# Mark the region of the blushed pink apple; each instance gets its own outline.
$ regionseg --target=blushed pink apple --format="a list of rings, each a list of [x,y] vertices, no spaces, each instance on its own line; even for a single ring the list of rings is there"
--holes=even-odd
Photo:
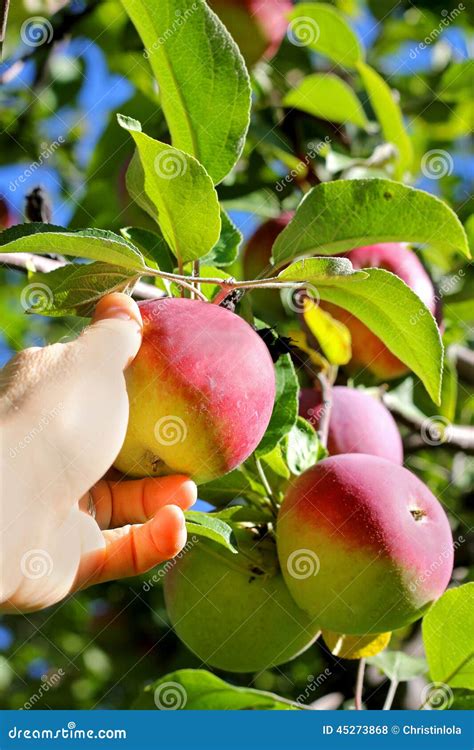
[[[386,632],[408,625],[421,617],[428,607],[442,595],[450,580],[453,564],[453,545],[449,522],[443,509],[426,485],[406,469],[379,457],[357,454],[329,457],[299,476],[290,487],[280,509],[277,525],[277,545],[283,576],[296,603],[314,617],[323,629],[349,634],[365,634]]]
[[[332,390],[332,402],[329,421],[328,448],[330,454],[360,453],[378,456],[403,465],[403,444],[394,418],[380,400],[360,390],[342,386],[335,386]],[[324,409],[320,390],[307,388],[300,391],[300,415],[305,418],[318,430]]]
[[[130,403],[130,416],[125,442],[114,465],[121,471],[132,476],[156,476],[172,473],[187,474],[200,484],[225,474],[239,465],[253,452],[265,432],[272,412],[275,394],[275,381],[273,364],[267,348],[259,336],[243,319],[223,307],[195,300],[167,298],[140,303],[140,309],[144,323],[142,345],[136,358],[125,373]]]
[[[430,278],[416,254],[403,243],[387,243],[357,248],[345,254],[355,269],[374,267],[382,268],[397,275],[415,292],[430,311],[435,315],[436,307],[436,297],[434,288]],[[392,379],[406,374],[409,368],[392,354],[382,341],[359,320],[349,312],[331,303],[323,302],[320,306],[347,326],[352,336],[352,358],[348,369],[356,370],[367,369],[379,379]]]

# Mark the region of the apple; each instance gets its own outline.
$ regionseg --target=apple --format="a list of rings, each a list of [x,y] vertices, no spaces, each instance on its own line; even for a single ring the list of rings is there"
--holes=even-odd
[[[124,444],[115,463],[115,467],[127,475],[141,477],[175,473],[188,475],[200,484],[225,474],[240,465],[258,445],[270,420],[275,396],[275,377],[271,356],[263,341],[243,319],[223,307],[197,300],[165,298],[140,303],[143,325],[143,342],[137,356],[125,373],[130,405],[129,423]]]
[[[453,545],[449,522],[443,509],[426,485],[406,469],[382,458],[360,454],[345,454],[324,459],[292,482],[280,509],[277,524],[277,546],[283,576],[296,603],[315,618],[323,629],[351,635],[383,633],[408,625],[421,617],[428,607],[442,595],[450,580],[453,564]]]
[[[258,543],[248,529],[239,534],[239,553],[235,554],[208,540],[189,541],[185,552],[176,559],[166,574],[164,586],[166,606],[171,623],[178,636],[197,657],[205,663],[216,668],[234,672],[256,672],[287,662],[309,647],[317,637],[319,629],[310,616],[297,607],[288,590],[279,569],[274,540],[266,538]]]
[[[249,239],[244,249],[242,260],[244,277],[248,280],[261,277],[270,267],[270,261],[273,244],[278,236],[294,216],[294,212],[284,212],[280,216],[265,221]],[[285,316],[278,289],[260,289],[251,291],[252,306],[256,316],[270,323],[275,323],[282,320]]]
[[[275,55],[286,33],[288,25],[287,14],[293,9],[293,4],[288,0],[209,0],[209,5],[220,18],[236,42],[248,66],[252,66],[262,58],[268,59]]]
[[[328,440],[328,450],[331,455],[358,453],[375,455],[401,465],[403,461],[403,444],[394,418],[380,400],[360,390],[342,386],[335,386],[332,390],[332,400],[329,423]],[[300,391],[300,415],[309,421],[317,431],[324,409],[320,390],[307,388]]]
[[[397,275],[415,292],[430,311],[435,315],[436,309],[436,294],[430,278],[416,254],[403,243],[387,243],[357,248],[345,254],[355,269],[374,267],[382,268]],[[335,318],[342,322],[350,330],[352,341],[352,358],[348,369],[354,371],[367,370],[380,380],[397,378],[407,373],[409,368],[392,354],[382,341],[351,313],[331,303],[322,302],[321,307],[326,310]]]

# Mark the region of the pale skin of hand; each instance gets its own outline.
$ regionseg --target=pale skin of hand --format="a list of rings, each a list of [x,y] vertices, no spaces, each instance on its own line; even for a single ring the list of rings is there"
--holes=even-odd
[[[136,355],[141,342],[142,323],[138,305],[125,294],[115,293],[105,297],[98,303],[92,323],[75,341],[26,350],[14,357],[0,373],[0,411],[2,467],[0,477],[0,612],[19,613],[41,609],[56,603],[78,589],[113,579],[137,575],[178,554],[187,541],[183,511],[195,503],[197,492],[195,484],[184,476],[117,481],[103,478],[115,460],[125,437],[129,410],[124,371]],[[90,498],[95,506],[96,519],[88,512]]]

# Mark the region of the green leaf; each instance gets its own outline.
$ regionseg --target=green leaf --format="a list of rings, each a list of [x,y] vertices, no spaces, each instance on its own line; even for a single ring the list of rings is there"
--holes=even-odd
[[[453,690],[453,701],[449,707],[446,708],[449,710],[466,710],[474,711],[474,691]]]
[[[353,279],[363,279],[368,277],[365,271],[355,271],[349,258],[322,258],[313,258],[300,260],[290,265],[279,274],[279,279],[291,281],[305,281],[310,283],[314,282],[316,283],[323,280],[341,276],[345,278],[350,277]]]
[[[76,231],[70,231],[62,227],[44,223],[19,224],[0,233],[0,247],[4,253],[19,252],[42,254],[58,254],[91,259],[106,262],[139,272],[146,268],[143,257],[137,248],[121,237],[111,232],[95,229],[87,229]]]
[[[362,280],[349,276],[318,282],[317,290],[321,299],[331,302],[348,311],[358,318],[384,342],[388,349],[410,368],[420,378],[433,401],[439,404],[442,375],[443,349],[440,333],[433,316],[414,292],[397,276],[387,271],[376,268],[366,269],[368,277]]]
[[[474,690],[474,583],[471,582],[445,592],[441,598],[432,606],[423,619],[422,626],[423,639],[430,672],[430,678],[435,682],[443,683],[452,687]]]
[[[295,710],[302,708],[271,693],[248,688],[234,686],[205,670],[182,669],[168,674],[146,687],[144,694],[134,705],[134,709],[146,709],[157,708],[161,710]]]
[[[289,469],[292,474],[299,475],[315,464],[318,460],[320,453],[320,445],[317,434],[308,421],[298,416],[296,423],[283,439],[282,444],[283,454]]]
[[[438,97],[444,101],[455,102],[463,102],[472,98],[472,90],[474,75],[474,60],[470,59],[462,62],[456,62],[452,63],[442,76],[439,86],[439,90]]]
[[[289,34],[298,46],[306,46],[328,57],[334,61],[346,67],[352,68],[365,56],[357,36],[346,21],[341,13],[326,4],[318,3],[308,3],[304,2],[298,4],[289,15],[291,21],[289,27]]]
[[[207,265],[222,266],[227,266],[232,264],[236,259],[238,255],[238,251],[242,238],[242,234],[233,223],[226,212],[221,209],[221,231],[219,239],[208,255],[203,258],[201,262]]]
[[[380,124],[383,135],[386,141],[395,145],[398,151],[398,160],[395,176],[403,179],[405,172],[410,170],[413,160],[413,150],[411,141],[405,129],[401,109],[396,101],[390,88],[381,76],[372,68],[363,62],[359,62],[357,66],[369,98],[372,107]]]
[[[234,166],[243,148],[250,115],[250,83],[246,68],[237,46],[221,22],[203,0],[122,0],[123,5],[143,41],[145,52],[159,85],[161,103],[175,147],[194,156],[205,168],[215,183],[220,182]]]
[[[233,543],[233,532],[231,527],[225,522],[216,517],[212,514],[196,511],[186,511],[185,514],[187,531],[190,537],[194,535],[206,538],[218,543],[233,553],[239,552]]]
[[[367,659],[368,663],[377,668],[391,680],[401,682],[409,681],[416,677],[427,673],[428,667],[425,659],[410,656],[402,652],[385,650],[372,657]]]
[[[191,156],[168,145],[155,140],[143,133],[134,130],[130,132],[136,144],[139,162],[134,157],[127,173],[127,187],[130,193],[139,203],[158,223],[166,242],[178,259],[183,263],[200,258],[210,251],[219,239],[221,228],[220,212],[217,194],[209,176],[201,165]],[[126,123],[122,118],[118,120],[124,128]]]
[[[32,302],[27,312],[50,316],[76,315],[84,317],[90,316],[101,297],[108,293],[128,290],[138,280],[139,276],[127,271],[122,267],[100,262],[96,262],[89,264],[69,264],[47,273],[36,272],[29,275],[29,282],[24,291],[25,302]]]
[[[265,495],[263,487],[245,472],[242,468],[238,468],[220,478],[199,486],[199,498],[219,507],[240,498],[253,497],[258,498]]]
[[[175,270],[175,259],[168,245],[161,234],[158,229],[154,232],[145,229],[134,227],[127,227],[120,230],[123,236],[137,246],[148,260],[154,261],[160,270],[171,273]]]
[[[470,258],[465,232],[456,215],[444,202],[427,193],[390,180],[374,178],[361,180],[339,180],[318,185],[309,192],[300,204],[293,219],[279,235],[273,247],[273,257],[276,264],[281,265],[301,256],[315,254],[329,255],[376,243],[407,242],[426,244],[440,251],[441,258],[454,262],[459,252]]]
[[[313,74],[303,79],[294,90],[290,91],[283,99],[283,106],[288,107],[293,107],[316,117],[337,123],[351,123],[360,127],[365,128],[368,122],[361,104],[348,84],[336,75],[330,74]]]
[[[275,402],[270,422],[264,436],[256,450],[256,456],[263,456],[271,451],[278,443],[285,434],[289,432],[295,423],[298,415],[298,401],[299,385],[295,370],[289,354],[284,354],[275,365],[276,387]]]

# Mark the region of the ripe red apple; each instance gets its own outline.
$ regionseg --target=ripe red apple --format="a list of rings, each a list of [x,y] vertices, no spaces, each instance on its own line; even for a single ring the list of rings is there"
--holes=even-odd
[[[261,440],[271,416],[275,394],[275,381],[273,364],[267,348],[255,331],[241,318],[228,310],[213,304],[189,299],[167,298],[139,303],[143,321],[143,343],[136,358],[126,372],[126,380],[130,403],[129,422],[125,442],[114,465],[121,471],[132,476],[156,476],[172,473],[187,474],[200,483],[219,477],[236,467],[250,455]]]
[[[177,558],[166,574],[164,587],[167,610],[172,625],[180,639],[205,663],[217,668],[235,672],[256,672],[289,661],[311,645],[320,630],[311,617],[299,609],[289,593],[279,569],[274,541],[266,540],[257,543],[247,530],[239,535],[239,554],[234,554],[211,541],[188,542],[188,550]]]
[[[285,35],[288,25],[287,15],[293,7],[291,0],[209,0],[209,5],[220,18],[238,45],[248,66],[252,66],[263,57],[268,59],[275,55]]]
[[[426,609],[441,596],[449,583],[453,564],[453,545],[449,523],[443,509],[426,485],[406,469],[379,457],[357,454],[329,457],[304,473],[291,486],[280,509],[277,526],[277,545],[282,572],[290,592],[298,605],[316,618],[322,628],[346,634],[365,634],[386,632],[408,625],[421,617]]]
[[[332,401],[329,424],[328,441],[328,450],[331,455],[351,453],[360,453],[378,456],[403,465],[403,444],[395,421],[388,409],[376,398],[360,390],[342,386],[337,386],[332,389]],[[320,390],[314,389],[302,389],[300,393],[300,415],[305,418],[318,430],[324,409]]]
[[[420,298],[431,312],[435,315],[436,299],[434,287],[420,260],[412,250],[402,243],[387,243],[358,248],[345,254],[356,269],[375,267],[382,268],[399,276]],[[379,379],[390,379],[402,376],[408,372],[406,365],[393,355],[381,340],[351,313],[331,303],[323,302],[320,306],[346,325],[352,336],[352,358],[348,369],[358,370],[367,369]]]
[[[294,212],[285,212],[278,217],[270,219],[264,222],[249,239],[244,249],[242,260],[244,277],[248,280],[261,277],[269,268],[273,245],[277,237],[294,216]],[[276,323],[286,316],[277,289],[269,290],[254,290],[251,294],[252,305],[256,316],[270,323]]]

